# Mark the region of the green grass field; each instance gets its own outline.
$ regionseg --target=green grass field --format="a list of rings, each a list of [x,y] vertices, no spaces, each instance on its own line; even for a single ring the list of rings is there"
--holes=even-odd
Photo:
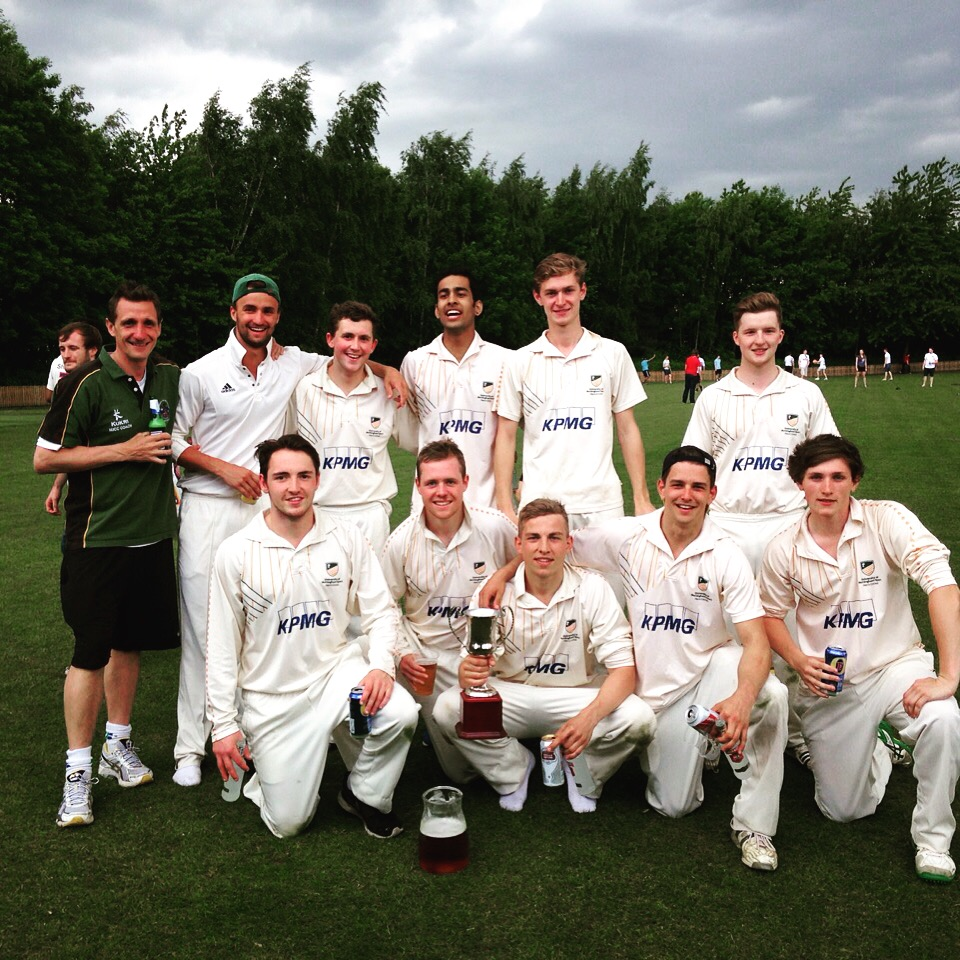
[[[0,410],[0,437],[9,462],[0,494],[0,561],[2,565],[0,707],[8,753],[0,799],[0,958],[102,957],[411,958],[825,958],[948,957],[960,939],[960,885],[926,886],[914,877],[909,827],[916,786],[909,771],[896,768],[878,815],[853,824],[831,824],[814,807],[812,776],[788,763],[777,843],[781,869],[770,875],[744,869],[727,831],[736,782],[728,769],[705,777],[706,800],[698,812],[680,821],[665,820],[645,809],[640,765],[629,762],[609,785],[594,816],[573,815],[562,791],[547,791],[535,778],[525,810],[517,815],[502,813],[490,788],[475,783],[464,791],[472,858],[467,871],[448,877],[426,876],[417,866],[416,839],[422,790],[444,780],[431,752],[414,743],[395,805],[408,830],[393,842],[374,841],[335,805],[343,764],[332,754],[315,823],[303,836],[279,842],[268,833],[251,803],[224,804],[209,762],[200,789],[184,790],[171,784],[178,660],[176,653],[146,655],[134,723],[135,739],[158,782],[126,792],[109,780],[95,787],[96,822],[90,828],[59,831],[54,824],[63,771],[62,681],[73,643],[60,615],[58,591],[59,522],[42,512],[49,479],[31,473],[31,451],[42,410]],[[861,446],[868,466],[860,495],[905,501],[955,553],[960,547],[960,512],[956,507],[960,374],[943,374],[931,392],[914,375],[854,392],[848,377],[822,384],[841,430]],[[683,386],[654,384],[637,412],[647,449],[650,486],[664,453],[679,442],[690,410],[679,402]],[[412,459],[399,453],[396,523],[405,515]],[[144,619],[150,616],[149,584],[117,583],[107,589],[142,591]],[[922,594],[913,593],[924,638],[930,635]]]

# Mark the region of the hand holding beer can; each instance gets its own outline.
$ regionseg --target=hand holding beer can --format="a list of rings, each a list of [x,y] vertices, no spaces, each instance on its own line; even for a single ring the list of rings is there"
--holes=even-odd
[[[836,669],[839,675],[834,679],[828,679],[825,683],[834,685],[834,690],[827,696],[835,696],[842,691],[845,674],[845,668],[847,660],[847,652],[845,648],[830,645],[825,649],[824,659],[827,665]]]
[[[554,746],[555,737],[552,733],[543,737],[540,742],[540,750],[543,782],[546,787],[558,787],[563,785],[566,780],[562,763],[561,748]]]
[[[362,701],[364,689],[361,685],[351,689],[349,696],[349,731],[354,738],[361,739],[369,735],[370,731],[371,719],[365,711]]]
[[[687,713],[687,722],[694,730],[715,743],[725,730],[726,722],[717,712],[709,708],[694,704],[689,707]],[[749,762],[740,750],[735,749],[728,751],[723,751],[737,777],[744,780],[749,774],[750,767]]]

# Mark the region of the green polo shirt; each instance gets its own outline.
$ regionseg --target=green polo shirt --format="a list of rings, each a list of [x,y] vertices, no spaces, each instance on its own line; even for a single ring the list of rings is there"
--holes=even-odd
[[[38,434],[42,440],[65,447],[110,445],[123,442],[148,429],[150,399],[158,399],[170,431],[176,411],[180,368],[160,358],[148,361],[145,390],[142,394],[135,379],[121,369],[111,355],[102,350],[98,358],[80,367],[61,380]],[[69,474],[69,491],[65,504],[66,522],[65,545],[68,549],[143,545],[176,536],[177,521],[171,464],[122,462]]]

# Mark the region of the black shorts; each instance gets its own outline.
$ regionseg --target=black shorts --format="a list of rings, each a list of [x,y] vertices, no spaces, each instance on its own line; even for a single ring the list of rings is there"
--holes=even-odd
[[[112,650],[131,651],[171,649],[180,646],[178,593],[172,541],[168,539],[143,547],[106,547],[66,550],[63,555],[60,583],[61,601],[64,618],[76,636],[72,665],[86,670],[98,670],[107,664]]]
[[[923,368],[923,373],[924,377],[933,377],[935,373],[936,368],[932,367],[930,368]]]

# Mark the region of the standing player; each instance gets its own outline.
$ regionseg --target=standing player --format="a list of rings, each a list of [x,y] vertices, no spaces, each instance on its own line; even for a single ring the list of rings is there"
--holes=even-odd
[[[815,377],[816,382],[821,380],[821,374],[824,381],[828,379],[826,371],[826,362],[824,354],[820,352],[817,362],[817,369]]]
[[[516,352],[505,364],[496,403],[499,424],[494,455],[497,507],[513,520],[516,516],[512,496],[512,480],[518,424],[524,424],[522,505],[536,498],[551,497],[561,500],[568,512],[572,530],[602,518],[623,516],[623,493],[612,459],[614,422],[632,487],[635,514],[653,510],[646,487],[643,441],[632,408],[647,398],[625,346],[584,329],[580,321],[580,305],[588,291],[583,279],[587,265],[577,257],[560,253],[545,258],[535,270],[533,296],[545,312],[548,328],[539,339]]]
[[[714,372],[714,381],[718,380],[722,378],[722,359],[718,353],[713,362]]]
[[[806,348],[805,348],[798,357],[799,376],[803,379],[807,379],[810,360],[809,354]]]
[[[684,389],[682,397],[682,402],[687,404],[689,396],[689,403],[696,403],[696,389],[700,382],[700,357],[694,349],[688,356],[685,361],[684,368]]]
[[[319,370],[306,376],[296,388],[295,401],[298,432],[320,450],[324,482],[318,489],[316,502],[326,510],[357,524],[379,554],[389,534],[390,502],[397,492],[397,485],[387,447],[389,439],[395,435],[395,415],[404,416],[406,411],[396,411],[382,381],[373,374],[366,362],[377,345],[375,315],[368,305],[353,300],[332,306],[326,341],[334,357]]]
[[[868,363],[863,350],[861,348],[855,358],[855,376],[854,387],[856,388],[858,382],[861,378],[865,390],[867,386],[866,379]]]
[[[788,352],[784,359],[783,367],[787,374],[793,375],[794,371],[794,358],[792,354]]]
[[[464,503],[469,484],[463,452],[452,440],[444,439],[425,444],[417,457],[416,484],[424,506],[421,512],[410,515],[390,536],[381,560],[391,596],[404,601],[398,650],[399,668],[410,687],[425,680],[427,674],[417,662],[417,655],[427,655],[438,659],[434,693],[425,697],[415,695],[439,761],[447,775],[459,783],[469,778],[471,771],[458,750],[452,749],[436,730],[432,711],[437,698],[446,689],[456,686],[470,597],[489,575],[515,555],[516,527],[500,513]]]
[[[664,383],[668,383],[672,384],[672,370],[669,355],[665,355],[662,365]]]
[[[655,355],[648,358],[642,358],[640,362],[640,371],[644,383],[649,382],[650,376],[650,370],[649,366],[651,361],[655,359]]]
[[[883,352],[883,370],[884,372],[883,381],[893,380],[891,365],[892,367],[892,361],[890,353],[888,349],[884,347]]]
[[[204,714],[204,666],[209,578],[215,549],[226,538],[256,517],[261,489],[253,452],[258,442],[283,434],[290,401],[301,378],[325,366],[328,359],[290,346],[274,359],[273,333],[280,319],[281,300],[277,283],[260,273],[241,277],[233,287],[230,315],[234,325],[224,345],[185,367],[180,386],[180,401],[173,433],[173,449],[181,474],[179,563],[183,630],[174,781],[183,787],[200,784],[200,766],[211,727]],[[388,391],[405,389],[397,373],[370,363],[376,373],[393,373],[385,382]]]
[[[295,434],[258,445],[261,481],[271,507],[219,546],[211,579],[207,687],[214,751],[223,780],[236,777],[234,764],[245,770],[251,756],[258,769],[243,791],[260,808],[261,818],[275,836],[286,837],[301,832],[315,816],[330,737],[345,738],[351,690],[359,685],[370,728],[338,797],[340,807],[361,819],[368,835],[384,839],[400,834],[402,827],[392,811],[392,799],[417,721],[417,708],[405,690],[395,687],[392,649],[396,645],[397,612],[372,549],[354,524],[339,522],[313,505],[319,478],[319,455],[309,442]],[[351,615],[359,615],[369,643],[369,659],[345,631]]]
[[[734,801],[731,832],[746,867],[774,871],[779,863],[771,837],[776,833],[786,737],[787,691],[770,673],[771,655],[763,624],[763,610],[749,563],[738,546],[707,518],[707,510],[716,495],[714,458],[695,447],[683,446],[667,454],[657,487],[664,504],[661,510],[626,523],[608,523],[576,532],[574,561],[623,576],[638,671],[637,693],[657,715],[657,732],[646,753],[647,800],[658,813],[676,818],[694,811],[703,801],[701,736],[686,723],[687,709],[694,704],[712,707],[727,723],[719,744],[724,750],[744,752],[752,770]],[[724,618],[734,623],[739,643],[732,639]]]
[[[169,432],[148,433],[152,400],[169,422],[176,410],[179,370],[172,364],[150,359],[162,330],[158,297],[145,286],[124,282],[109,301],[106,330],[117,341],[115,350],[77,368],[61,382],[39,432],[33,463],[38,473],[68,472],[72,491],[66,502],[66,521],[61,577],[61,595],[64,618],[76,636],[74,653],[64,686],[64,712],[68,742],[65,785],[56,823],[60,828],[92,824],[92,742],[99,711],[105,698],[107,709],[106,736],[99,763],[99,776],[116,778],[121,787],[133,787],[153,781],[152,771],[141,761],[132,742],[131,719],[139,675],[141,650],[173,648],[180,643],[173,548],[177,522],[170,464],[171,438]]]
[[[51,400],[53,391],[60,379],[81,365],[95,359],[102,345],[101,333],[91,324],[81,321],[75,321],[65,325],[58,333],[60,355],[51,367],[47,385],[47,402]],[[59,473],[55,478],[44,504],[46,512],[52,515],[60,515],[59,504],[63,488],[67,480],[66,473]],[[59,366],[59,372],[54,380],[55,366]]]
[[[934,352],[932,347],[929,347],[927,353],[924,355],[922,368],[923,376],[921,387],[927,386],[927,381],[929,378],[929,385],[932,390],[935,372],[939,361],[938,355]],[[909,366],[909,357],[906,362]]]
[[[717,496],[711,507],[711,518],[744,551],[754,571],[758,570],[763,548],[775,534],[802,516],[805,501],[785,469],[789,453],[802,440],[825,432],[838,433],[822,391],[804,379],[791,376],[776,366],[776,349],[784,337],[780,302],[773,293],[759,292],[740,301],[734,309],[734,340],[741,352],[741,362],[726,378],[705,388],[694,409],[682,444],[697,446],[717,459]],[[805,766],[809,761],[795,717],[791,716],[789,744],[795,758]],[[779,676],[790,686],[797,682],[775,661]]]
[[[568,770],[568,798],[575,812],[593,812],[604,784],[637,747],[649,741],[656,726],[651,709],[632,693],[637,680],[629,628],[610,586],[598,575],[564,565],[572,543],[565,511],[557,501],[538,498],[522,507],[516,546],[522,561],[515,578],[506,586],[504,605],[512,608],[513,632],[499,658],[467,656],[460,667],[460,685],[468,688],[489,682],[503,699],[503,726],[509,736],[493,740],[463,740],[454,730],[460,716],[460,688],[450,688],[436,701],[433,719],[448,744],[454,746],[500,795],[500,807],[513,812],[523,808],[535,759],[518,740],[555,734],[555,746],[571,761],[582,755],[595,786],[580,794]]]
[[[472,505],[491,507],[495,505],[493,461],[498,419],[493,412],[494,395],[504,363],[513,352],[483,340],[476,330],[476,321],[484,309],[474,277],[467,271],[457,269],[445,273],[437,279],[435,314],[442,327],[442,334],[430,343],[407,354],[400,367],[409,389],[411,405],[419,420],[417,449],[434,440],[444,438],[455,439],[463,452],[471,481],[465,500]],[[413,504],[418,507],[418,495],[414,489]]]
[[[916,873],[924,880],[951,881],[956,871],[949,851],[956,824],[951,806],[960,769],[960,711],[955,696],[960,676],[960,592],[949,567],[949,553],[906,507],[891,501],[859,501],[852,497],[865,470],[858,450],[850,441],[826,434],[801,443],[789,458],[789,471],[808,504],[807,516],[772,540],[764,556],[759,581],[771,644],[801,677],[803,684],[797,703],[804,735],[814,758],[815,800],[830,820],[848,821],[872,814],[882,799],[891,770],[891,755],[877,736],[877,724],[886,719],[913,750],[913,772],[919,786],[912,821]],[[932,654],[925,651],[910,608],[907,579],[913,579],[928,595],[930,620],[937,646],[939,670],[935,670]],[[842,687],[837,691],[837,670],[825,662],[824,649],[837,644],[847,652]],[[783,626],[784,615],[796,610],[797,640]]]

